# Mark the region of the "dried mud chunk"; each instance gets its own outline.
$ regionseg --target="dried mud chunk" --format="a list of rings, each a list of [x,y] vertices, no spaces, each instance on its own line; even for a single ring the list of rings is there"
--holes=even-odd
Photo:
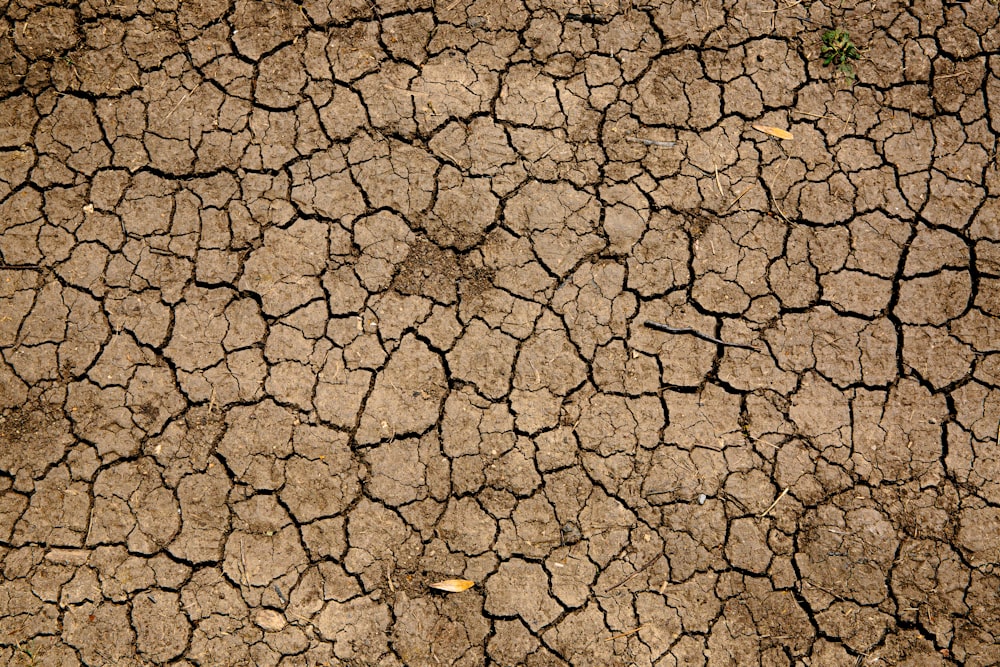
[[[484,286],[481,276],[474,274],[467,283],[462,284],[461,294],[463,298],[459,306],[459,319],[464,322],[473,321],[478,318],[485,322],[492,328],[497,329],[510,336],[523,340],[531,334],[543,307],[539,303],[522,299],[512,295],[506,290]]]
[[[218,446],[217,450],[239,481],[250,484],[256,489],[269,490],[280,488],[285,479],[283,460],[292,453],[292,433],[298,420],[289,409],[280,407],[269,399],[253,406],[238,406],[231,409],[226,417],[227,429]]]
[[[468,327],[447,357],[452,376],[473,383],[487,398],[500,399],[509,392],[514,360],[516,352],[516,341],[502,332],[490,328],[480,320],[476,319]]]
[[[397,267],[405,260],[416,237],[402,218],[384,211],[357,221],[354,226],[354,242],[362,251],[355,267],[355,271],[364,287],[370,292],[378,292],[387,288],[391,282]]]
[[[0,203],[0,249],[7,263],[28,264],[38,264],[42,259],[42,254],[38,247],[38,232],[41,227],[43,219],[41,195],[35,189],[23,189]]]
[[[57,282],[50,282],[39,290],[33,307],[20,327],[19,344],[30,346],[48,342],[57,343],[62,342],[66,334],[66,321],[69,311],[63,297],[63,290]]]
[[[914,380],[904,379],[890,390],[887,397],[884,392],[869,392],[860,390],[852,403],[854,430],[853,442],[854,452],[852,458],[856,473],[876,484],[886,480],[918,479],[928,475],[935,480],[941,473],[940,459],[942,455],[941,424],[947,417],[947,408],[943,396],[935,396]]]
[[[562,613],[562,608],[548,593],[548,579],[541,565],[520,559],[511,560],[501,563],[496,573],[490,576],[485,585],[486,593],[484,608],[490,614],[519,617],[535,632],[553,622]]]
[[[938,390],[960,380],[971,372],[975,355],[968,345],[963,344],[937,327],[914,327],[906,326],[903,330],[903,361]]]
[[[651,449],[659,443],[659,433],[665,422],[662,405],[656,397],[648,396],[630,398],[598,393],[589,394],[585,390],[572,399],[579,404],[579,416],[574,430],[583,449],[595,452],[605,457],[619,453],[634,454],[638,447]]]
[[[735,520],[730,527],[729,534],[726,545],[726,556],[731,565],[736,568],[760,574],[765,573],[771,563],[772,555],[767,542],[767,537],[764,531],[754,518]]]
[[[263,310],[267,315],[280,316],[310,301],[324,296],[318,276],[324,271],[328,250],[328,231],[326,226],[316,221],[300,220],[286,229],[268,229],[265,233],[264,245],[246,259],[244,274],[240,282],[240,288],[260,295]]]
[[[307,76],[303,67],[302,58],[304,41],[286,46],[264,57],[258,65],[259,73],[254,90],[256,102],[269,107],[285,108],[294,106],[301,101],[301,92],[307,81]]]
[[[157,291],[151,290],[135,293],[122,290],[111,290],[104,302],[110,324],[117,330],[124,330],[133,333],[139,342],[154,347],[160,347],[165,343],[171,320],[171,310],[163,304]]]
[[[485,480],[488,485],[495,489],[505,489],[520,497],[528,496],[540,486],[541,480],[535,468],[534,461],[534,447],[528,439],[520,437],[517,442],[517,446],[507,452],[503,456],[484,467]],[[492,450],[489,455],[496,456],[496,450]]]
[[[273,581],[285,575],[305,569],[307,558],[300,541],[299,531],[273,495],[257,495],[235,506],[233,524],[236,529],[226,540],[223,570],[228,577],[242,586],[261,587],[270,586]]]
[[[642,494],[653,505],[672,503],[678,500],[690,502],[700,495],[715,496],[721,488],[726,474],[725,463],[722,453],[711,449],[699,448],[689,452],[676,446],[664,444],[655,449],[649,462],[648,469],[642,484]]]
[[[593,363],[593,378],[598,389],[607,393],[622,393],[634,397],[644,393],[654,393],[658,388],[659,367],[654,357],[634,349],[627,351],[622,340],[613,340],[606,345],[597,349]]]
[[[513,66],[504,77],[496,110],[496,115],[499,120],[508,121],[522,125],[544,128],[558,128],[566,121],[557,94],[553,80],[548,76],[540,72],[532,65],[522,64]]]
[[[802,380],[799,388],[792,397],[788,414],[790,419],[797,427],[799,432],[810,439],[811,443],[822,451],[831,448],[845,447],[852,437],[851,425],[850,399],[829,382],[814,373],[807,373]]]
[[[972,292],[971,280],[968,271],[943,270],[935,275],[904,280],[900,287],[899,298],[893,312],[903,323],[940,325],[962,314],[968,307]]]
[[[490,190],[490,181],[484,178],[466,178],[456,169],[446,165],[438,175],[438,194],[434,207],[426,222],[427,234],[439,247],[453,247],[461,251],[474,247],[482,240],[486,228],[493,223],[497,215],[498,199]]]
[[[636,290],[643,296],[647,297],[665,293],[675,287],[688,284],[690,277],[688,265],[690,257],[687,237],[683,230],[683,221],[677,217],[658,212],[652,215],[637,245],[631,249],[627,259],[628,273],[628,287]]]
[[[345,86],[334,84],[330,100],[318,110],[321,124],[332,141],[340,141],[351,138],[359,130],[365,127],[367,123],[367,113],[358,94]]]
[[[8,543],[13,533],[14,526],[28,505],[28,499],[24,496],[14,493],[8,492],[0,496],[0,539]]]
[[[13,545],[23,545],[27,543],[40,543],[55,546],[78,547],[83,545],[89,510],[89,485],[83,482],[72,481],[69,470],[64,464],[49,471],[44,478],[35,483],[28,507],[15,526],[12,541]]]
[[[963,552],[965,557],[975,569],[997,561],[1000,539],[1000,510],[993,507],[969,507],[961,511],[959,518],[960,525],[956,539],[956,544]]]
[[[0,141],[0,147],[13,148],[29,143],[34,127],[38,120],[38,116],[31,98],[27,94],[9,98],[0,103]]]
[[[312,399],[316,382],[316,375],[311,369],[304,365],[293,362],[282,362],[270,366],[264,388],[274,399],[281,403],[290,405],[302,411],[309,411],[312,404]]]
[[[364,213],[365,203],[358,188],[351,179],[345,159],[337,148],[311,155],[308,161],[298,162],[290,168],[292,179],[291,200],[303,212],[310,215],[317,215],[333,220],[359,216]],[[335,243],[339,229],[335,227],[330,228]]]
[[[386,56],[380,45],[380,25],[374,21],[359,21],[345,28],[336,27],[329,30],[330,40],[326,50],[332,71],[337,80],[342,81],[353,82],[364,75],[378,70]]]
[[[493,624],[493,633],[488,642],[486,652],[490,658],[503,667],[527,664],[526,659],[539,645],[539,640],[533,636],[528,628],[520,620],[495,620]]]
[[[307,20],[299,6],[284,0],[272,3],[265,8],[252,2],[240,0],[236,4],[235,12],[229,18],[233,29],[233,41],[239,53],[253,60],[258,60],[265,53],[270,51],[283,42],[292,41],[307,27]]]
[[[181,508],[181,530],[168,549],[173,556],[194,563],[218,562],[222,559],[223,547],[230,524],[229,510],[226,501],[231,485],[221,465],[214,465],[205,473],[188,475],[181,480],[177,488],[177,495]]]
[[[568,328],[570,337],[580,349],[581,354],[585,360],[593,359],[596,346],[605,344],[615,337],[625,337],[627,330],[627,319],[635,313],[636,301],[635,296],[622,290],[625,282],[625,268],[614,262],[601,262],[596,264],[584,263],[556,293],[552,300],[553,310],[563,316]]]
[[[25,146],[17,150],[0,152],[0,200],[6,199],[11,192],[27,181],[29,172],[35,161],[35,152]]]
[[[695,51],[683,51],[679,53],[658,57],[637,85],[638,99],[633,106],[640,122],[646,125],[669,125],[683,121],[693,128],[702,129],[712,126],[721,116],[721,89],[707,79]]]
[[[368,137],[360,137],[351,142],[348,157],[355,179],[367,195],[372,207],[377,208],[389,207],[404,216],[414,216],[428,208],[431,203],[435,185],[435,174],[440,164],[430,153],[393,139],[377,143]]]
[[[375,664],[389,653],[389,630],[391,626],[390,610],[386,604],[378,602],[374,594],[344,602],[331,601],[327,603],[317,618],[316,626],[321,636],[327,641],[333,642],[334,654],[341,660]]]
[[[366,106],[372,127],[382,132],[412,139],[416,132],[416,124],[414,120],[414,102],[418,100],[423,103],[424,95],[418,96],[408,90],[411,81],[418,74],[418,70],[408,64],[389,61],[382,64],[377,70],[358,81],[356,85]]]
[[[964,240],[956,234],[943,229],[928,229],[924,228],[919,230],[910,244],[903,275],[907,277],[935,272],[943,268],[958,269],[969,267],[969,250]]]
[[[940,225],[963,230],[968,224],[972,215],[979,207],[985,196],[984,188],[966,182],[953,180],[934,169],[931,176],[927,203],[920,212],[932,225]]]
[[[17,408],[0,413],[0,470],[12,476],[21,477],[40,478],[48,468],[62,459],[68,448],[74,444],[74,439],[70,431],[70,424],[54,406],[38,405],[23,406],[19,402]],[[4,374],[0,369],[0,382]]]
[[[765,336],[780,368],[785,371],[800,372],[812,367],[841,387],[862,381],[872,385],[889,384],[895,377],[896,333],[891,321],[883,316],[872,322],[848,316],[840,316],[827,306],[820,306],[807,313],[791,313],[784,316]]]
[[[586,366],[580,358],[561,324],[551,313],[547,313],[536,329],[537,333],[528,339],[522,346],[518,358],[513,386],[528,391],[534,391],[545,388],[558,396],[564,396],[586,379]]]
[[[562,547],[553,552],[546,561],[546,568],[551,579],[552,593],[564,606],[571,608],[580,608],[586,603],[598,574],[597,566],[584,559],[572,558],[570,548]],[[580,542],[579,529],[573,524],[567,524],[562,527],[571,526],[577,532],[570,534],[563,530],[562,541],[567,547]]]
[[[806,514],[795,560],[804,578],[815,582],[824,588],[806,587],[802,591],[813,608],[822,608],[834,600],[834,595],[863,605],[877,605],[887,598],[888,593],[886,576],[892,565],[899,539],[895,529],[883,513],[874,508],[864,507],[862,498],[856,508],[846,510],[829,505],[823,505]]]
[[[412,335],[406,335],[390,358],[386,366],[376,377],[374,388],[366,403],[355,438],[359,444],[372,444],[384,439],[406,434],[419,434],[435,423],[438,417],[441,404],[448,387],[440,357]]]
[[[78,382],[70,385],[67,400],[67,409],[76,434],[83,439],[96,445],[99,454],[106,462],[115,459],[134,455],[138,450],[140,440],[143,436],[130,411],[126,406],[127,394],[123,388],[117,387],[99,388],[88,382]]]
[[[82,605],[69,608],[66,613],[62,636],[65,642],[77,649],[87,663],[97,664],[108,660],[116,662],[134,657],[134,645],[136,636],[130,624],[128,607],[124,604],[94,603],[86,603]]]
[[[87,538],[88,545],[111,544],[127,544],[132,552],[149,554],[157,552],[175,536],[180,525],[180,508],[172,492],[163,486],[159,471],[150,459],[140,459],[140,463],[126,462],[102,470],[98,475],[94,485],[94,502],[91,515],[91,523]]]
[[[892,283],[888,280],[855,271],[847,270],[821,276],[820,282],[824,299],[830,302],[837,311],[870,317],[883,312],[888,305],[891,297]]]
[[[518,157],[511,147],[506,132],[490,117],[477,117],[467,124],[452,122],[439,130],[429,142],[429,147],[437,154],[455,161],[458,167],[473,175],[495,176],[501,173],[506,166],[512,166]]]
[[[605,640],[610,636],[604,615],[596,602],[591,601],[581,610],[575,611],[559,621],[555,626],[545,631],[542,639],[561,655],[567,657],[571,664],[583,667],[618,664],[619,657],[614,644]]]
[[[436,534],[445,541],[451,550],[473,556],[487,552],[491,547],[497,532],[496,521],[485,512],[472,497],[450,498],[447,508],[436,526]]]
[[[503,403],[493,403],[478,396],[468,387],[450,393],[445,403],[441,426],[442,448],[448,457],[460,457],[493,451],[506,452],[514,446],[513,419],[509,410]]]
[[[347,445],[347,438],[343,433],[322,427],[300,426],[295,431],[295,450],[298,455],[291,458],[285,466],[285,475],[290,481],[281,490],[281,498],[296,521],[303,523],[322,517],[331,517],[343,512],[357,497],[361,489],[358,477],[359,472]]]
[[[148,659],[158,663],[170,661],[180,656],[186,647],[191,634],[191,626],[180,606],[180,596],[174,592],[159,590],[153,590],[144,594],[136,596],[132,606],[131,617],[136,633],[136,649]]]
[[[540,302],[547,300],[546,295],[556,282],[537,260],[529,239],[515,237],[505,230],[495,229],[480,246],[483,267],[492,275],[492,282],[495,287],[509,292],[519,297]]]
[[[51,114],[39,122],[36,133],[36,145],[40,153],[47,154],[60,163],[72,169],[88,175],[109,164],[111,152],[105,144],[99,123],[92,102],[75,96],[62,96]]]
[[[348,572],[359,575],[366,591],[383,586],[387,575],[394,570],[411,572],[422,549],[419,535],[412,530],[392,510],[363,498],[351,511],[348,520],[348,552],[344,559],[344,565]]]
[[[366,485],[367,491],[374,497],[391,506],[399,506],[427,497],[427,462],[421,456],[421,441],[414,438],[408,438],[381,444],[374,448],[365,452],[365,458],[371,472],[371,476]]]
[[[328,355],[326,363],[319,374],[315,392],[314,404],[320,419],[341,427],[353,427],[357,422],[362,402],[370,389],[372,373],[366,370],[348,370],[344,362],[342,353],[338,350],[334,350]]]
[[[141,15],[129,22],[123,44],[127,55],[143,69],[147,71],[161,66],[166,59],[180,51],[180,46],[175,32]]]
[[[189,400],[197,402],[209,401],[218,406],[224,406],[238,402],[249,402],[259,400],[263,392],[263,387],[267,374],[267,368],[260,349],[245,349],[228,354],[224,361],[210,368],[190,373],[178,370],[177,374],[178,382]]]
[[[686,295],[680,292],[675,292],[664,299],[642,303],[629,340],[629,345],[637,351],[655,355],[660,359],[659,367],[654,373],[653,378],[659,377],[661,383],[666,385],[696,387],[701,384],[711,370],[717,355],[718,346],[690,335],[669,335],[640,324],[649,320],[677,327],[685,327],[704,332],[713,332],[716,326],[716,319],[703,314],[689,304]]]
[[[411,599],[404,594],[396,603],[393,610],[396,621],[394,625],[392,642],[394,650],[403,658],[406,664],[430,664],[436,658],[446,664],[460,664],[463,657],[472,655],[480,651],[490,630],[490,622],[483,616],[481,597],[471,594]]]
[[[248,623],[246,607],[233,588],[226,583],[216,583],[213,587],[190,602],[186,601],[185,606],[189,614],[193,605],[204,605],[217,612],[200,614],[195,626],[186,655],[195,663],[214,664],[258,664],[252,657],[251,648],[260,638],[261,632]],[[205,600],[210,596],[218,598],[214,600]]]
[[[225,310],[234,296],[234,291],[225,288],[215,289],[206,289],[198,287],[189,287],[184,294],[184,300],[175,309],[175,323],[170,340],[163,353],[183,370],[192,371],[213,366],[224,358],[223,340],[228,332],[229,324],[225,316]]]
[[[797,82],[804,80],[806,74],[801,55],[789,49],[786,42],[774,39],[759,39],[746,44],[746,62],[749,66],[747,72],[761,93],[764,105],[769,108],[787,107],[792,104],[794,99],[793,90]]]
[[[964,597],[969,587],[970,577],[958,555],[950,547],[939,544],[931,540],[905,540],[901,548],[898,563],[893,569],[891,588],[902,609],[907,609],[903,616],[908,620],[918,620],[934,634],[939,642],[946,643],[955,635],[955,619],[966,615],[970,611]]]
[[[295,146],[299,136],[299,122],[294,111],[270,111],[254,106],[249,119],[249,129],[253,138],[239,166],[249,170],[273,170],[283,168],[300,155]]]
[[[187,406],[184,398],[177,389],[173,376],[169,368],[161,366],[156,367],[143,365],[138,367],[128,384],[126,396],[126,406],[133,412],[133,423],[149,435],[158,435],[168,420],[177,415]]]
[[[3,592],[3,600],[0,604],[0,628],[4,633],[5,640],[14,643],[22,643],[35,639],[40,635],[57,635],[60,631],[63,621],[57,605],[42,603],[31,589],[30,581],[25,578],[28,574],[25,570],[25,566],[36,565],[32,562],[14,563],[34,551],[38,557],[35,562],[41,558],[41,549],[33,550],[29,549],[26,555],[23,550],[14,552],[6,558],[4,573],[5,579],[0,588]]]
[[[713,384],[708,384],[696,394],[673,394],[669,400],[670,414],[670,422],[663,432],[663,441],[676,444],[681,448],[690,450],[699,447],[718,449],[742,443],[742,436],[738,427],[740,404],[739,396],[731,394]]]
[[[446,121],[470,118],[473,114],[490,111],[490,101],[495,98],[499,84],[497,72],[457,51],[448,50],[432,58],[422,65],[419,75],[413,81],[411,87],[418,102],[415,115],[421,131],[430,133]]]
[[[507,202],[505,208],[505,219],[515,233],[530,235],[535,252],[546,268],[563,277],[576,266],[581,259],[602,249],[606,242],[597,234],[602,207],[593,196],[575,189],[567,183],[549,184],[531,181]]]

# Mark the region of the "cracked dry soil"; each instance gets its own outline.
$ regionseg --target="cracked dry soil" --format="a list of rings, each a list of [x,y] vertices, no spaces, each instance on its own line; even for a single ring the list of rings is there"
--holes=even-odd
[[[406,0],[20,0],[0,3],[0,663],[12,665],[844,665],[998,665],[1000,657],[1000,169],[1000,32],[996,6],[987,2],[803,2],[746,1]],[[819,60],[822,30],[842,26],[865,52],[853,87]],[[700,332],[747,349],[644,327],[647,320]],[[464,593],[436,593],[427,585],[451,577],[476,582]],[[751,128],[755,123],[791,130],[785,142]]]

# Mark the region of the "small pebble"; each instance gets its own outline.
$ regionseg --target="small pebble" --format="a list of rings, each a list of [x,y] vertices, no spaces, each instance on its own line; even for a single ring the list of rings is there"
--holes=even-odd
[[[561,528],[562,543],[565,545],[573,545],[581,541],[582,537],[582,533],[578,525],[572,522],[566,522]]]
[[[707,498],[706,494],[699,494],[698,498],[697,498],[699,505],[704,505],[707,499]]]
[[[271,609],[262,609],[257,612],[255,619],[255,623],[262,629],[269,632],[278,632],[282,630],[287,623],[283,615]]]

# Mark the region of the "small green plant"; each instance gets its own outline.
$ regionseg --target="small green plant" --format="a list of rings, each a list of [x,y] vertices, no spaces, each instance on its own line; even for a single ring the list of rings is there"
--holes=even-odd
[[[855,72],[851,61],[859,59],[861,54],[857,47],[853,44],[847,31],[838,28],[824,32],[820,54],[824,64],[828,66],[834,66],[844,75],[848,82],[853,84],[855,78]]]

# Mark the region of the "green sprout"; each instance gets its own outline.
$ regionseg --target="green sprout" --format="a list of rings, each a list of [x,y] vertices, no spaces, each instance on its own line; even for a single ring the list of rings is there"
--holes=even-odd
[[[851,61],[859,59],[861,54],[857,47],[853,44],[847,31],[838,28],[824,32],[822,39],[822,45],[820,53],[825,66],[835,66],[839,72],[843,73],[848,82],[853,84],[856,77]]]

